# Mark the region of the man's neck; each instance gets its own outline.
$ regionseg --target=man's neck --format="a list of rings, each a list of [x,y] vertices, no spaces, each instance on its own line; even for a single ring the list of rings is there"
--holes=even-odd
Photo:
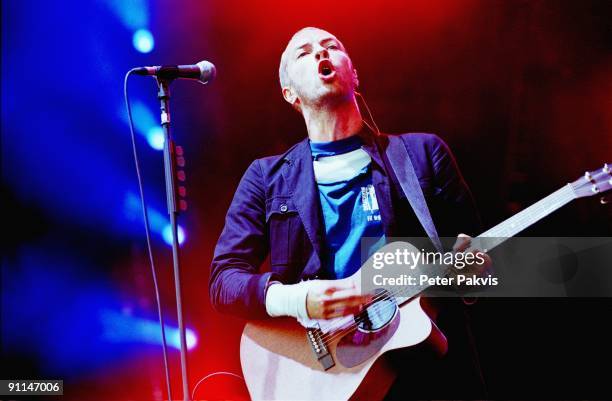
[[[302,111],[310,140],[314,142],[327,142],[334,141],[346,138],[355,134],[362,128],[362,118],[355,98],[353,96],[350,101],[337,104],[332,107],[303,108]]]

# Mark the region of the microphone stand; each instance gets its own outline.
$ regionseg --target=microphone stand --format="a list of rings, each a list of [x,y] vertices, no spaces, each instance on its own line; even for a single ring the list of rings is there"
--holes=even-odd
[[[187,363],[187,352],[186,333],[184,324],[181,297],[180,271],[179,248],[177,218],[179,214],[179,208],[177,207],[176,162],[175,146],[170,131],[170,106],[169,101],[170,97],[169,84],[172,80],[156,77],[158,85],[158,99],[160,100],[161,120],[161,124],[164,135],[164,147],[163,151],[164,157],[165,180],[167,199],[167,206],[170,219],[172,234],[173,267],[175,284],[176,302],[180,341],[181,372],[183,392],[183,401],[191,401],[191,395],[189,389]]]

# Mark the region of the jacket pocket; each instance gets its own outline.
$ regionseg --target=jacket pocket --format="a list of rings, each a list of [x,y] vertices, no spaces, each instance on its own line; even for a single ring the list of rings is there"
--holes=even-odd
[[[301,221],[292,199],[288,197],[275,197],[266,201],[266,222],[269,230],[270,248],[270,262],[272,266],[277,265],[286,265],[298,259],[299,246],[296,242],[300,236],[298,232],[301,228]]]

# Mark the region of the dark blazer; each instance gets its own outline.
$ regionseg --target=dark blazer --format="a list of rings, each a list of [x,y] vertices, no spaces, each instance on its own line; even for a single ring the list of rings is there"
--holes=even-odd
[[[211,267],[209,290],[212,305],[218,310],[250,319],[267,317],[265,306],[265,293],[270,279],[292,284],[304,279],[325,278],[321,261],[324,257],[321,246],[325,234],[308,137],[282,154],[255,160],[246,171],[239,184],[227,214],[224,228],[217,243]],[[410,133],[399,135],[409,155],[434,223],[440,236],[456,237],[460,232],[472,235],[478,234],[479,222],[470,192],[447,145],[436,134]],[[372,157],[372,176],[386,237],[427,236],[416,217],[385,153],[386,146],[390,143],[387,135],[377,136],[361,134],[364,141],[363,149]],[[260,273],[260,267],[269,254],[271,271]]]

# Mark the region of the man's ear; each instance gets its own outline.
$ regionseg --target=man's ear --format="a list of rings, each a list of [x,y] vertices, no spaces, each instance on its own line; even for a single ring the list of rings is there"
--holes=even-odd
[[[293,106],[296,110],[300,111],[299,103],[299,99],[292,88],[290,87],[283,87],[282,90],[282,94],[284,99]]]
[[[285,100],[289,103],[293,105],[295,102],[297,98],[293,90],[289,87],[283,87],[282,90],[282,94]]]
[[[353,69],[353,79],[354,87],[357,88],[359,87],[359,81],[357,71],[356,69]]]

